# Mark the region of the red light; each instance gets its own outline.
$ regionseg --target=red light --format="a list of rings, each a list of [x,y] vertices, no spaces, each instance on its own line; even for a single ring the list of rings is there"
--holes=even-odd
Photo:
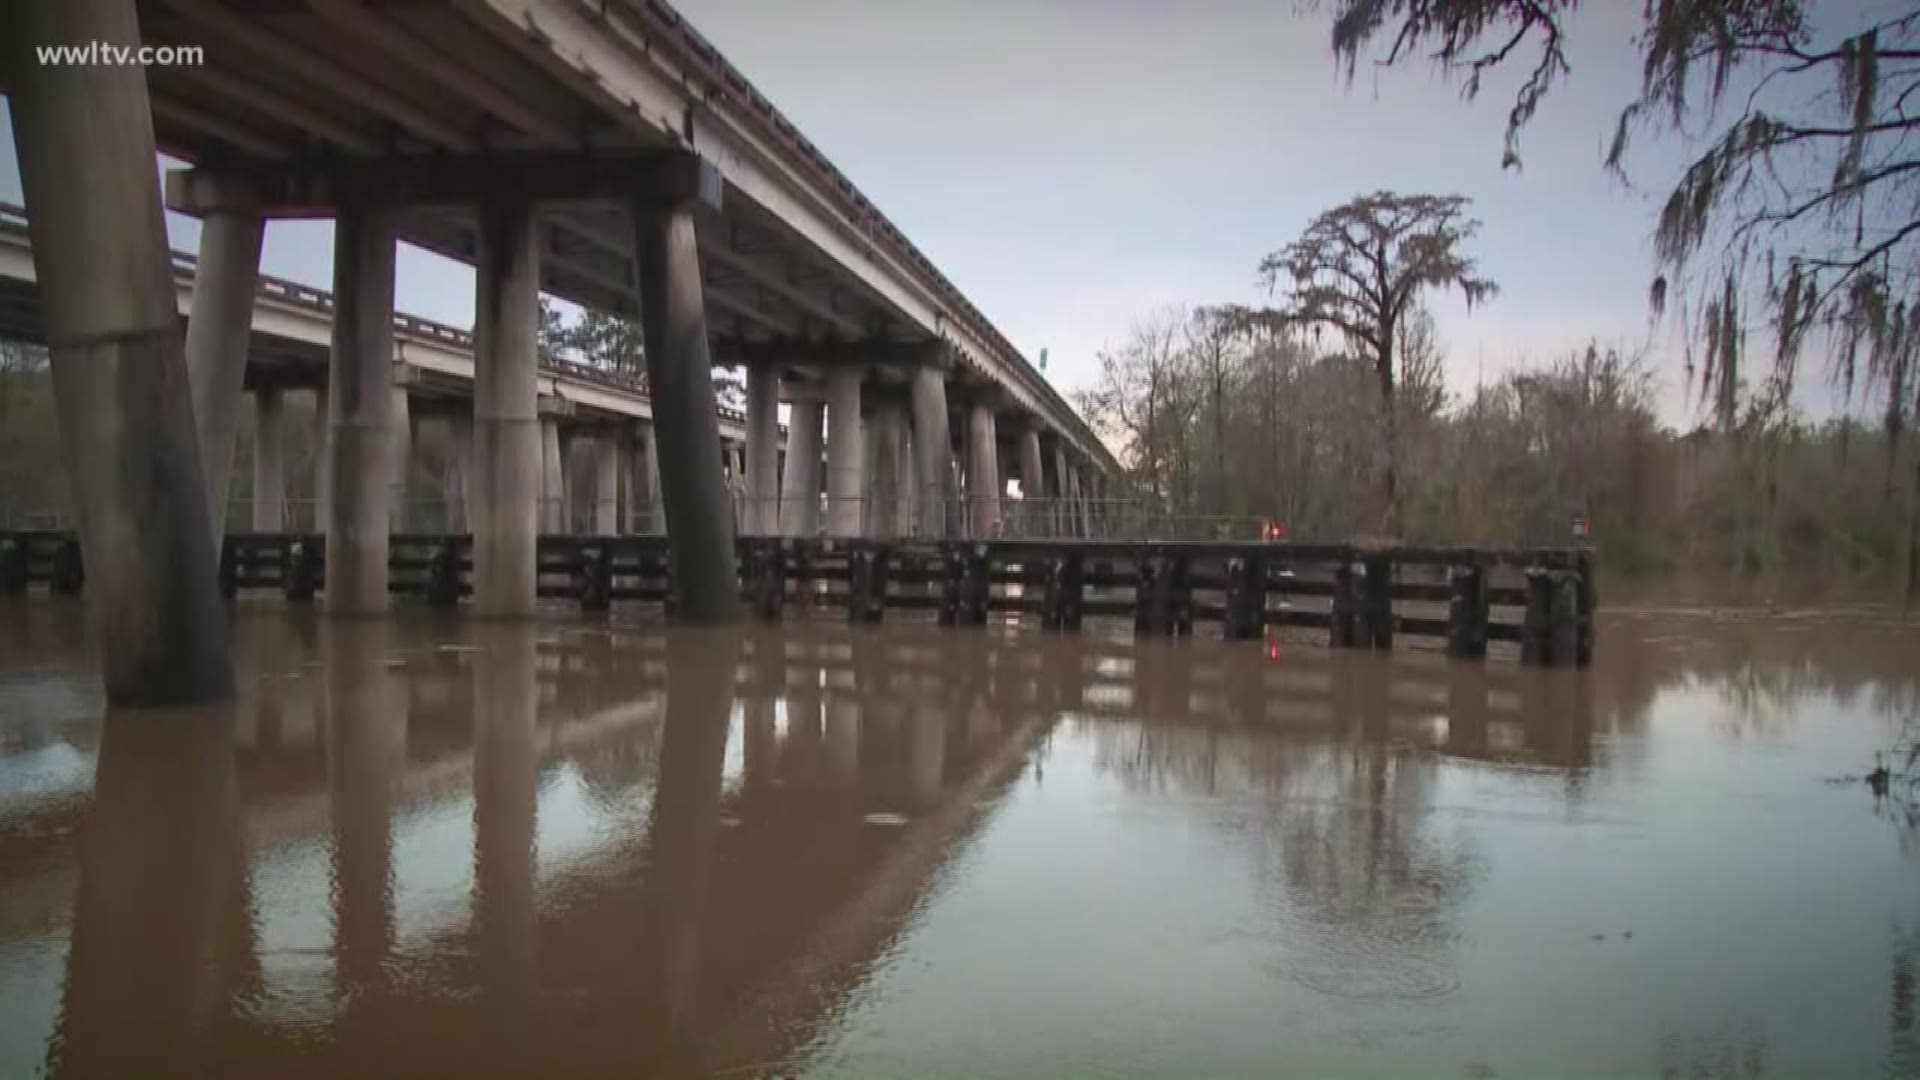
[[[1279,656],[1279,649],[1277,643],[1270,643],[1268,649],[1268,656],[1270,660],[1277,660]]]

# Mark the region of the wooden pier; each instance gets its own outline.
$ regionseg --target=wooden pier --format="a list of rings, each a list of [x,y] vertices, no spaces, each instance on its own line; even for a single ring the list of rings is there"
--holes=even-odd
[[[741,589],[758,618],[778,621],[790,607],[840,609],[851,621],[881,622],[889,611],[930,611],[941,625],[982,626],[995,615],[1033,616],[1048,629],[1079,630],[1087,618],[1128,619],[1138,635],[1191,635],[1199,625],[1217,624],[1227,640],[1261,639],[1270,628],[1323,630],[1334,648],[1391,649],[1398,634],[1442,639],[1451,657],[1485,658],[1490,642],[1517,643],[1522,664],[1585,667],[1594,650],[1595,574],[1590,548],[1485,548],[1241,542],[1134,542],[1070,540],[884,541],[746,537],[736,543]],[[538,540],[538,595],[577,601],[585,611],[604,611],[615,601],[668,602],[668,543],[660,536],[607,537],[551,535]],[[310,600],[325,584],[324,539],[315,534],[231,533],[224,539],[219,580],[229,598],[245,590],[273,590],[294,601]],[[471,541],[464,535],[397,534],[391,540],[390,578],[393,594],[452,606],[470,591]],[[0,593],[19,593],[40,582],[57,593],[78,593],[86,577],[77,539],[64,532],[0,532]]]

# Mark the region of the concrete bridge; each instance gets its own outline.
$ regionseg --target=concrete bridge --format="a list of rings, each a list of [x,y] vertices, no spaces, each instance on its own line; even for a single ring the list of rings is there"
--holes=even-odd
[[[543,454],[536,335],[540,291],[640,320],[679,617],[698,622],[737,618],[733,519],[710,369],[716,361],[747,366],[744,485],[754,531],[946,535],[994,530],[1010,476],[1029,494],[1081,497],[1116,465],[1097,437],[992,324],[718,52],[660,0],[431,0],[392,7],[326,0],[237,8],[217,0],[31,0],[8,7],[0,75],[12,106],[59,405],[95,579],[108,695],[123,704],[222,697],[230,681],[211,536],[225,500],[238,405],[246,379],[262,225],[267,218],[321,216],[335,220],[334,301],[328,368],[327,608],[339,614],[387,610],[387,530],[394,464],[393,279],[395,243],[401,238],[476,266],[471,524],[477,609],[493,616],[531,613]],[[152,160],[157,149],[196,165],[167,178],[166,205],[203,218],[202,245],[183,354]],[[203,64],[162,68],[41,65],[36,46],[197,45]],[[778,402],[792,404],[785,466],[778,456]],[[938,513],[904,514],[914,495]]]
[[[542,459],[539,499],[541,531],[656,532],[662,526],[652,403],[638,368],[610,369],[542,355],[537,378]],[[288,392],[311,394],[317,464],[325,462],[328,363],[334,308],[332,294],[288,280],[259,274],[243,387],[256,401],[249,522],[254,531],[312,530],[325,520],[324,507],[300,515],[288,504],[283,399]],[[456,461],[435,501],[447,509],[432,528],[466,531],[465,494],[471,463],[474,357],[471,331],[412,315],[394,314],[392,410],[396,459],[393,499],[396,513],[422,493],[405,490],[411,448],[423,420],[446,424]],[[25,210],[0,201],[0,337],[43,344],[46,334]],[[745,414],[723,405],[717,410],[723,463],[739,516],[744,507]],[[171,252],[176,298],[183,318],[190,312],[198,261],[192,253]],[[570,506],[571,471],[578,466],[592,470],[589,507]],[[325,470],[315,468],[316,504],[323,496]]]

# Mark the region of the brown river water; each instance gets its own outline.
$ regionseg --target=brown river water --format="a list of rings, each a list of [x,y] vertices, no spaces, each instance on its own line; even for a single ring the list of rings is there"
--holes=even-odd
[[[811,622],[719,632],[569,617],[516,628],[415,611],[381,622],[332,621],[270,603],[236,609],[241,698],[230,711],[115,714],[104,709],[74,604],[0,600],[0,1076],[1645,1077],[1920,1076],[1920,828],[1856,781],[1920,706],[1920,631],[1864,609],[1761,612],[1607,610],[1590,671],[1521,670],[1508,658],[1460,665],[1415,649],[1379,656],[1290,642],[1132,641],[1130,634]]]

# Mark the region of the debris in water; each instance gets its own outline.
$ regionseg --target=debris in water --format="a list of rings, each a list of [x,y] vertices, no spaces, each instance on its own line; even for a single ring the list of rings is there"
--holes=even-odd
[[[867,824],[896,826],[906,824],[909,820],[905,815],[887,812],[877,812],[864,815],[864,820]]]

